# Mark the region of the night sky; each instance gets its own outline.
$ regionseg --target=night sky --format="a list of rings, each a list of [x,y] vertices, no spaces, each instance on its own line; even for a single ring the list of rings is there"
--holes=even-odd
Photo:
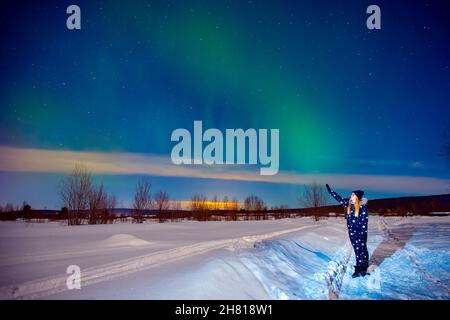
[[[0,5],[0,191],[0,204],[29,202],[35,208],[58,208],[62,205],[57,194],[58,183],[76,162],[82,162],[94,173],[95,181],[103,181],[107,190],[117,195],[120,205],[129,206],[137,179],[144,176],[150,179],[153,191],[166,190],[174,200],[188,200],[194,192],[242,199],[252,193],[259,195],[270,205],[287,204],[294,208],[305,182],[329,183],[345,195],[355,188],[363,188],[369,198],[450,193],[450,172],[448,162],[440,154],[445,143],[443,135],[450,118],[450,3],[446,1],[180,1],[78,1],[2,1]],[[194,120],[202,120],[204,128],[257,128],[280,128],[280,174],[273,176],[259,177],[259,166],[176,166],[170,163],[171,133],[175,128],[186,128],[192,132]],[[72,3],[81,7],[81,30],[68,30],[66,9]],[[381,30],[368,30],[366,9],[372,3],[381,7]]]

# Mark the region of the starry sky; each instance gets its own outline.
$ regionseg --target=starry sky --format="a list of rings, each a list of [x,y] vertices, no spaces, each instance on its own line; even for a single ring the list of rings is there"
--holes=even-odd
[[[62,205],[57,194],[59,180],[79,161],[93,172],[95,181],[104,183],[107,190],[118,197],[120,205],[129,207],[136,181],[141,177],[149,177],[154,191],[165,189],[174,200],[188,200],[193,193],[242,198],[251,193],[259,195],[270,205],[287,204],[294,208],[304,185],[313,181],[329,184],[344,195],[356,188],[364,189],[369,198],[450,193],[450,166],[440,154],[445,143],[443,135],[450,119],[450,3],[444,1],[288,1],[24,1],[1,1],[0,8],[0,30],[2,43],[0,56],[0,204],[29,202],[35,208],[58,208]],[[194,120],[202,120],[204,128],[280,128],[280,173],[274,176],[259,177],[259,166],[209,166],[179,167],[170,163],[171,133],[175,128],[186,128],[192,132]],[[374,2],[381,7],[381,30],[368,30],[366,8]],[[68,30],[66,9],[71,3],[81,7],[81,30]]]

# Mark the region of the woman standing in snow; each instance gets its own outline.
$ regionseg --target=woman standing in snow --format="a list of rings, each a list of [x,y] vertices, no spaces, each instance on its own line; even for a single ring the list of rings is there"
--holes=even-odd
[[[365,191],[359,190],[353,191],[349,199],[344,199],[330,188],[329,184],[325,184],[328,191],[340,204],[346,208],[346,218],[349,236],[356,256],[356,262],[355,271],[352,276],[353,278],[368,275],[367,269],[368,267],[368,259],[369,257],[366,242],[367,244],[368,226],[368,217],[366,205],[367,199],[363,197]]]

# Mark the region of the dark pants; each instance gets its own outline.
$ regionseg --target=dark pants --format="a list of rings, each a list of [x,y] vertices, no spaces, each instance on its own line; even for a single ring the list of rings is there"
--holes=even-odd
[[[353,213],[347,217],[347,224],[350,240],[352,244],[355,253],[356,259],[356,266],[362,269],[367,269],[369,256],[367,248],[368,220],[366,216],[355,217]]]

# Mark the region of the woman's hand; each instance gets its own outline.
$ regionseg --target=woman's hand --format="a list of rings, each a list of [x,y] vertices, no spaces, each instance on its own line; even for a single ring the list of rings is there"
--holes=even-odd
[[[326,186],[328,193],[332,194],[331,193],[331,189],[329,185],[327,183]]]

